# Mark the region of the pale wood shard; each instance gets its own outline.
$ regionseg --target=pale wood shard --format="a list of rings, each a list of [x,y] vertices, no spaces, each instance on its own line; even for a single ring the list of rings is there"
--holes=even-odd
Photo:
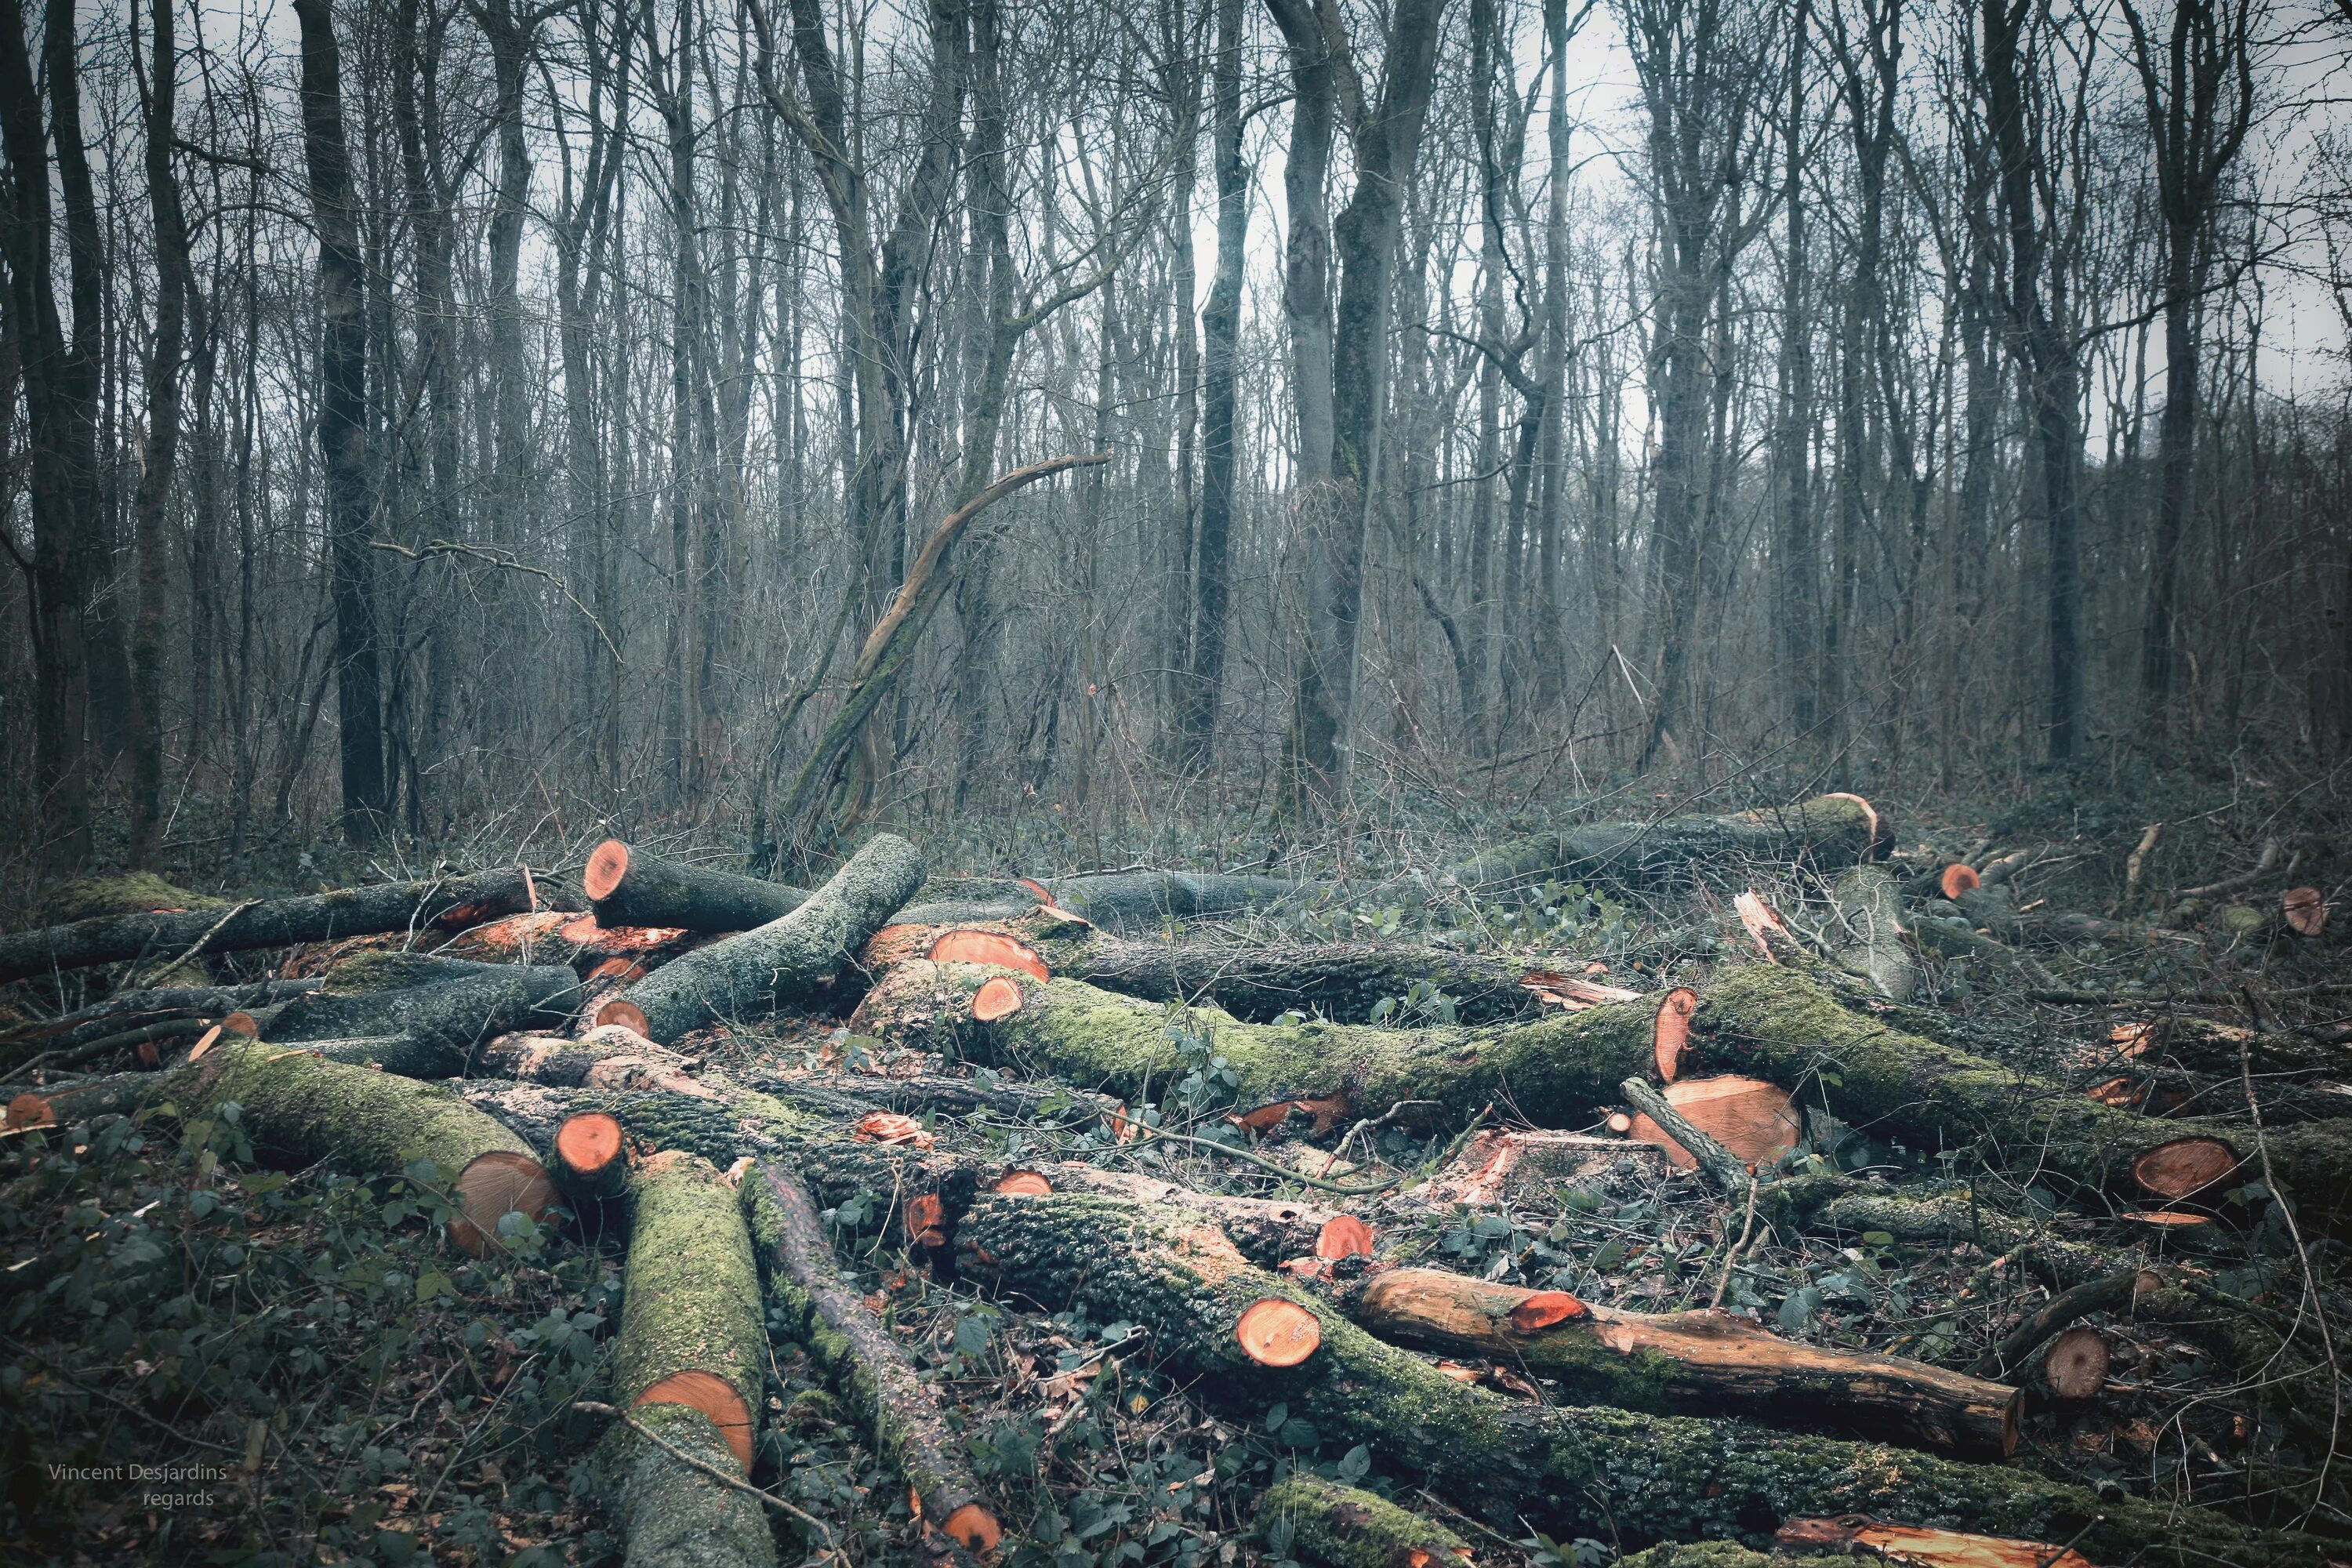
[[[1688,1043],[1691,1021],[1699,1004],[1696,993],[1685,987],[1675,987],[1666,993],[1658,1005],[1654,1036],[1654,1063],[1661,1081],[1671,1085],[1676,1079]]]
[[[1511,1308],[1507,1320],[1513,1329],[1521,1333],[1533,1333],[1559,1323],[1588,1315],[1588,1309],[1579,1298],[1563,1291],[1538,1291],[1528,1296]]]
[[[1785,1522],[1773,1539],[1787,1552],[1810,1552],[1874,1559],[1906,1568],[2095,1568],[2089,1560],[2067,1547],[2038,1542],[1969,1534],[1954,1531],[1885,1523],[1864,1514],[1825,1519],[1796,1519]]]

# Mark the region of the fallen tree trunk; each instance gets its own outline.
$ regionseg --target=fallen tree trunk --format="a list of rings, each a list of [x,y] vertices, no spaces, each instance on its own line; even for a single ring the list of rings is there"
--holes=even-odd
[[[1568,1402],[1674,1415],[1734,1415],[1801,1430],[1843,1428],[1909,1446],[2000,1459],[2015,1449],[2020,1396],[2017,1388],[1900,1358],[1823,1348],[1781,1339],[1731,1315],[1708,1310],[1644,1315],[1585,1305],[1571,1298],[1429,1268],[1403,1268],[1375,1273],[1339,1299],[1354,1321],[1382,1339],[1420,1348],[1475,1354],[1562,1384]],[[1561,1303],[1565,1314],[1546,1323],[1548,1298]]]
[[[582,883],[599,925],[624,927],[674,927],[700,931],[741,931],[762,926],[797,910],[811,895],[804,889],[713,868],[667,859],[614,839],[606,839],[590,854]]]
[[[475,1052],[467,1068],[468,1077],[509,1079],[569,1088],[589,1087],[612,1089],[689,1088],[692,1059],[660,1047],[622,1026],[602,1026],[577,1038],[512,1033],[490,1041]]]
[[[285,1004],[266,1020],[263,1030],[274,1043],[289,1044],[358,1037],[397,1037],[410,1043],[397,1059],[383,1058],[386,1069],[425,1079],[464,1073],[472,1052],[493,1037],[533,1026],[562,1025],[580,1005],[580,983],[570,968],[485,965],[466,975],[432,984],[343,994],[321,989]]]
[[[1661,1002],[1655,997],[1598,1005],[1520,1026],[1390,1028],[1309,1022],[1248,1026],[1214,1008],[1193,1008],[1185,1022],[1235,1074],[1235,1110],[1244,1118],[1298,1101],[1315,1101],[1319,1121],[1380,1114],[1402,1101],[1427,1101],[1435,1120],[1460,1122],[1491,1102],[1505,1100],[1530,1121],[1579,1124],[1615,1097],[1616,1085],[1628,1076],[1654,1069]],[[944,1049],[980,1061],[1015,1063],[1130,1100],[1177,1082],[1187,1068],[1164,1007],[1066,979],[1045,982],[1009,968],[912,960],[891,968],[859,1005],[851,1027],[892,1044]],[[986,1023],[974,1015],[982,988],[1000,983],[1017,987],[1017,1007]]]
[[[1473,894],[1492,894],[1558,881],[1642,888],[1743,876],[1753,862],[1797,862],[1825,868],[1881,858],[1892,846],[1892,826],[1856,795],[1828,795],[1776,810],[1723,816],[1599,823],[1518,839],[1455,864],[1440,874],[1440,885]]]
[[[810,1109],[854,1118],[876,1110],[906,1113],[929,1110],[953,1117],[985,1112],[1023,1120],[1059,1119],[1090,1121],[1122,1109],[1113,1098],[1073,1089],[1057,1082],[1034,1083],[995,1078],[992,1080],[940,1075],[901,1077],[870,1073],[797,1073],[747,1076],[748,1084]]]
[[[768,1357],[758,1274],[737,1194],[712,1164],[685,1151],[665,1150],[647,1158],[631,1175],[628,1191],[632,1228],[625,1276],[621,1321],[612,1360],[615,1403],[631,1411],[665,1404],[691,1406],[712,1420],[732,1456],[737,1475],[750,1473]]]
[[[2159,1120],[2102,1103],[2067,1087],[1920,1037],[1900,1033],[1843,1007],[1830,992],[1801,975],[1771,965],[1751,964],[1725,972],[1710,985],[1697,1011],[1692,1058],[1724,1070],[1751,1072],[1790,1087],[1817,1083],[1831,1110],[1843,1120],[1926,1151],[1980,1141],[1996,1168],[2057,1173],[2088,1188],[2131,1187],[2169,1202],[2215,1188],[2236,1173],[2255,1148],[2248,1129],[2229,1123]],[[2352,1142],[2326,1122],[2266,1133],[2269,1165],[2308,1211],[2333,1226],[2352,1211]]]
[[[792,912],[758,928],[686,953],[630,987],[619,998],[636,1016],[628,1016],[609,1002],[600,1008],[596,1023],[625,1022],[666,1046],[714,1020],[770,1012],[782,1004],[808,1002],[829,984],[836,970],[903,906],[924,879],[923,861],[912,845],[891,834],[874,837],[824,885]]]
[[[234,1100],[242,1110],[239,1125],[259,1154],[299,1167],[328,1161],[354,1175],[399,1174],[419,1158],[430,1161],[458,1210],[449,1224],[453,1239],[478,1255],[496,1245],[499,1221],[511,1211],[538,1221],[555,1205],[554,1184],[528,1143],[444,1088],[383,1072],[323,1060],[300,1049],[226,1038],[188,1068],[142,1079],[143,1100],[176,1102],[184,1120]]]
[[[1475,1553],[1465,1542],[1441,1525],[1369,1491],[1334,1482],[1302,1468],[1267,1489],[1258,1500],[1255,1526],[1258,1539],[1274,1560],[1296,1557],[1330,1568],[1438,1568],[1472,1561]]]
[[[1456,1023],[1479,1024],[1534,1016],[1553,997],[1569,997],[1595,984],[1582,976],[1582,960],[1463,953],[1443,948],[1393,942],[1214,945],[1137,941],[1124,938],[1047,907],[987,921],[918,922],[926,906],[915,906],[877,934],[860,957],[865,968],[877,973],[908,958],[931,957],[933,949],[968,931],[1001,936],[1027,947],[1047,972],[1146,1000],[1214,1005],[1248,1022],[1270,1022],[1293,1012],[1351,1022],[1366,1021],[1383,1002],[1397,1003],[1423,982],[1446,997]]]
[[[1338,1311],[1249,1264],[1215,1229],[1183,1213],[1083,1196],[982,1197],[961,1221],[957,1242],[970,1267],[1038,1301],[1145,1325],[1160,1363],[1205,1399],[1255,1419],[1276,1399],[1336,1445],[1367,1444],[1377,1463],[1424,1477],[1463,1509],[1498,1526],[1530,1525],[1558,1538],[1613,1532],[1628,1545],[1696,1536],[1755,1533],[1790,1517],[1868,1512],[1916,1518],[1961,1518],[2002,1531],[2076,1543],[2095,1560],[2163,1563],[2321,1563],[2326,1548],[2310,1537],[2258,1533],[2213,1513],[2105,1497],[2006,1468],[1966,1464],[1904,1449],[1773,1431],[1741,1422],[1536,1405],[1460,1385],[1425,1361],[1381,1342]],[[1239,1333],[1244,1318],[1270,1300],[1307,1317],[1313,1327],[1289,1336],[1286,1355],[1312,1342],[1286,1368],[1251,1355]]]
[[[749,1473],[768,1356],[757,1276],[736,1195],[718,1172],[691,1155],[664,1152],[634,1173],[628,1189],[633,1226],[625,1268],[620,1327],[613,1355],[614,1402],[629,1419],[607,1435],[601,1458],[623,1530],[627,1568],[772,1568],[777,1556],[761,1503],[725,1482]]]
[[[451,930],[515,912],[544,907],[562,892],[519,868],[447,879],[374,886],[251,902],[222,910],[215,909],[103,917],[0,937],[0,984],[46,973],[126,960],[184,956],[283,946],[436,925]]]
[[[0,1035],[0,1048],[67,1049],[136,1025],[184,1017],[216,1018],[240,1009],[269,1005],[320,987],[319,979],[269,981],[226,986],[157,987],[117,993],[104,1001],[54,1018],[25,1024]]]
[[[921,1381],[900,1344],[841,1279],[814,1205],[799,1180],[774,1162],[758,1165],[742,1188],[751,1228],[767,1271],[769,1299],[782,1310],[794,1333],[851,1404],[883,1457],[906,1484],[925,1537],[935,1531],[974,1555],[992,1552],[1003,1537],[1003,1528],[981,1497],[961,1435],[950,1424],[933,1386]]]
[[[1078,874],[1039,883],[1055,906],[1112,931],[1148,929],[1173,921],[1213,918],[1252,910],[1265,910],[1318,891],[1317,885],[1265,876],[1152,871]]]

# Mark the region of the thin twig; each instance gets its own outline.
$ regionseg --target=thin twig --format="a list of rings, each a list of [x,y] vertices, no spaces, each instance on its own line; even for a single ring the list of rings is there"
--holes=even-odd
[[[568,601],[595,629],[618,667],[626,668],[626,660],[601,619],[572,592],[565,579],[551,571],[524,562],[506,552],[484,547],[435,539],[415,549],[388,541],[371,541],[373,548],[388,551],[419,563],[436,555],[454,555],[478,560],[498,567],[538,576],[553,584]]]
[[[197,956],[218,933],[239,914],[254,907],[260,900],[247,900],[233,906],[184,951],[168,963],[149,970],[147,979],[156,978]],[[131,984],[126,984],[124,989],[135,988]]]

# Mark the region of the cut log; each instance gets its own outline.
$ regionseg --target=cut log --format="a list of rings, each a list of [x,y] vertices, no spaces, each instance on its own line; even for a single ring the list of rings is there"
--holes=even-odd
[[[1169,871],[1084,874],[1042,880],[1054,906],[1112,931],[1154,929],[1174,921],[1217,918],[1255,910],[1265,910],[1317,892],[1315,886],[1265,876],[1202,874]]]
[[[2091,1562],[2067,1546],[2039,1542],[1968,1534],[1950,1530],[1887,1523],[1864,1516],[1853,1515],[1830,1519],[1802,1519],[1787,1521],[1775,1535],[1775,1543],[1785,1552],[1818,1552],[1833,1558],[1875,1560],[1908,1568],[2093,1568]]]
[[[1683,1120],[1726,1150],[1746,1173],[1773,1163],[1794,1147],[1803,1130],[1787,1090],[1764,1079],[1733,1075],[1679,1080],[1667,1086],[1660,1099]],[[1673,1163],[1684,1169],[1701,1169],[1704,1162],[1662,1125],[1654,1106],[1633,1118],[1631,1134],[1635,1140],[1660,1144]],[[1720,1170],[1713,1173],[1725,1190],[1744,1191],[1745,1180]],[[1620,1086],[1630,1099],[1640,1085]]]
[[[492,1037],[514,1030],[564,1023],[580,1003],[580,983],[569,968],[479,964],[467,974],[430,984],[352,992],[324,988],[289,1001],[266,1021],[266,1031],[274,1043],[288,1044],[371,1037],[398,1037],[408,1042],[408,1048],[381,1057],[384,1068],[413,1077],[445,1077],[465,1072],[471,1052]],[[377,955],[388,959],[407,959],[415,955]]]
[[[2019,1393],[2011,1386],[1899,1358],[1830,1349],[1780,1339],[1727,1313],[1699,1311],[1651,1315],[1586,1306],[1570,1298],[1426,1268],[1397,1268],[1371,1276],[1345,1305],[1357,1322],[1385,1340],[1425,1349],[1485,1356],[1562,1383],[1568,1401],[1667,1414],[1731,1415],[1806,1431],[1834,1426],[1914,1446],[2003,1458],[2016,1447]]]
[[[768,1356],[761,1294],[751,1243],[735,1191],[710,1163],[680,1151],[662,1151],[646,1159],[630,1176],[632,1231],[625,1275],[621,1322],[613,1358],[615,1403],[633,1411],[664,1404],[687,1405],[709,1417],[721,1434],[739,1474],[748,1474]]]
[[[945,931],[930,942],[923,956],[934,962],[977,963],[1021,970],[1042,983],[1052,977],[1045,959],[1028,944],[1006,934],[982,930],[957,929]]]
[[[1313,1313],[1300,1304],[1281,1298],[1267,1296],[1244,1308],[1235,1323],[1233,1336],[1245,1357],[1261,1367],[1293,1368],[1308,1360],[1321,1345],[1321,1326]]]
[[[2092,1399],[2104,1389],[2111,1358],[2106,1338],[2096,1331],[2084,1326],[2064,1330],[2053,1339],[2044,1355],[2042,1371],[2042,1382],[2053,1397],[2070,1402]]]
[[[555,1175],[567,1194],[583,1205],[592,1205],[621,1195],[628,1183],[625,1135],[618,1121],[608,1113],[591,1111],[567,1118],[558,1129],[553,1142]]]
[[[1375,1237],[1373,1228],[1357,1215],[1335,1215],[1320,1227],[1315,1243],[1314,1257],[1330,1261],[1359,1255],[1369,1255],[1373,1251]]]
[[[2032,1352],[2070,1325],[2090,1313],[2127,1308],[2142,1294],[2161,1285],[2161,1279],[2151,1270],[2125,1268],[2080,1283],[2053,1298],[2011,1331],[1970,1369],[1973,1376],[2009,1375],[2024,1365]]]
[[[502,1036],[479,1047],[469,1065],[470,1077],[511,1079],[565,1087],[592,1087],[607,1089],[657,1088],[697,1092],[688,1072],[692,1059],[656,1045],[621,1025],[593,1027],[580,1038],[518,1034]]]
[[[2227,1126],[2149,1118],[2105,1105],[1988,1058],[1893,1029],[1843,1006],[1831,993],[1802,975],[1771,966],[1749,963],[1719,974],[1702,1000],[1693,1043],[1708,1067],[1755,1074],[1788,1086],[1818,1075],[1831,1110],[1850,1123],[1928,1151],[1978,1139],[1990,1163],[2059,1175],[2093,1189],[2125,1184],[2168,1201],[2217,1182],[2238,1159],[2235,1139]],[[2325,1226],[2352,1213],[2352,1142],[2324,1122],[2266,1133],[2266,1153],[2278,1178]]]
[[[242,1106],[242,1125],[259,1154],[299,1167],[327,1161],[355,1175],[398,1174],[416,1159],[429,1160],[457,1204],[449,1233],[467,1251],[479,1255],[494,1247],[502,1216],[518,1212],[536,1222],[555,1205],[556,1189],[528,1143],[446,1089],[405,1078],[323,1060],[294,1048],[225,1039],[197,1064],[147,1080],[152,1099],[179,1103],[184,1116],[232,1100]]]
[[[1000,976],[983,981],[974,993],[971,1004],[971,1016],[976,1023],[984,1025],[997,1023],[1018,1013],[1024,1004],[1019,985],[1010,979]]]
[[[1007,1173],[994,1183],[991,1190],[1001,1195],[1049,1195],[1054,1190],[1049,1179],[1036,1171],[1014,1170]]]
[[[761,1502],[719,1479],[736,1465],[736,1455],[723,1429],[700,1409],[683,1404],[658,1403],[639,1406],[629,1414],[654,1436],[618,1423],[598,1451],[605,1494],[623,1528],[623,1568],[775,1568],[777,1558],[772,1531]]]
[[[1343,1316],[1248,1263],[1214,1226],[1180,1211],[1061,1193],[1048,1197],[982,1197],[961,1219],[956,1235],[968,1266],[1054,1310],[1074,1305],[1100,1321],[1143,1324],[1164,1370],[1208,1401],[1254,1422],[1277,1399],[1339,1449],[1364,1443],[1378,1465],[1423,1478],[1456,1506],[1500,1529],[1536,1528],[1558,1540],[1612,1532],[1631,1546],[1667,1538],[1747,1533],[1781,1518],[1867,1511],[1901,1517],[1966,1518],[1986,1528],[2039,1539],[2073,1540],[2095,1561],[2156,1560],[2159,1551],[2234,1563],[2320,1563],[2326,1549],[2315,1538],[2260,1533],[2212,1512],[2098,1495],[2017,1469],[1960,1463],[1916,1451],[1777,1431],[1735,1420],[1662,1416],[1617,1409],[1544,1406],[1461,1385],[1428,1362],[1382,1343]],[[1289,1300],[1318,1317],[1321,1342],[1313,1356],[1289,1371],[1262,1367],[1244,1354],[1233,1331],[1244,1310],[1269,1297]]]
[[[1448,1529],[1369,1491],[1326,1479],[1307,1470],[1296,1470],[1264,1492],[1257,1504],[1256,1534],[1274,1559],[1294,1557],[1330,1568],[1448,1568],[1473,1561],[1472,1548]]]
[[[793,1071],[746,1075],[750,1085],[809,1108],[855,1119],[877,1109],[908,1113],[928,1110],[949,1116],[963,1116],[983,1111],[1024,1121],[1086,1122],[1104,1117],[1118,1108],[1118,1102],[1107,1097],[1076,1090],[1051,1079],[1038,1084],[999,1078],[989,1079],[929,1074],[902,1077],[866,1072]]]
[[[673,927],[699,931],[741,931],[762,926],[795,910],[809,896],[805,890],[713,868],[666,859],[616,839],[606,839],[590,852],[582,886],[600,925],[627,927]]]
[[[1729,877],[1757,861],[1799,862],[1827,868],[1881,858],[1893,847],[1891,826],[1859,795],[1831,794],[1780,809],[1725,816],[1600,823],[1516,840],[1454,865],[1440,875],[1441,885],[1474,893],[1492,894],[1558,880],[1642,889]]]
[[[1963,893],[1974,890],[1981,885],[1981,879],[1974,868],[1963,863],[1957,863],[1944,868],[1937,881],[1943,898],[1956,902]]]
[[[641,1024],[614,1016],[611,1003],[599,1012],[597,1023],[627,1021],[648,1037],[667,1045],[715,1020],[764,1015],[781,1005],[808,1002],[821,994],[839,967],[884,925],[920,885],[925,872],[920,854],[903,838],[883,833],[870,841],[804,903],[778,920],[679,957],[630,987],[623,998],[646,1020]]]
[[[1892,875],[1878,865],[1851,867],[1837,877],[1832,889],[1832,906],[1844,939],[1834,955],[1839,965],[1867,979],[1879,994],[1897,1003],[1910,1003],[1918,989],[1918,970],[1907,946],[1899,889]]]
[[[404,931],[430,923],[452,930],[490,918],[539,907],[539,900],[562,896],[519,868],[456,879],[360,888],[322,894],[262,900],[224,911],[217,909],[107,916],[0,937],[0,983],[45,973],[132,959],[166,958],[292,945],[359,934]]]
[[[1212,1007],[1193,1008],[1188,1024],[1237,1075],[1236,1107],[1244,1115],[1265,1110],[1277,1123],[1299,1102],[1324,1105],[1327,1123],[1346,1116],[1376,1117],[1402,1100],[1429,1101],[1438,1120],[1464,1121],[1490,1102],[1505,1100],[1530,1121],[1573,1125],[1588,1120],[1593,1107],[1614,1100],[1616,1084],[1653,1065],[1658,1003],[1648,998],[1554,1016],[1520,1026],[1390,1028],[1308,1022],[1247,1026]],[[1168,1089],[1186,1069],[1163,1007],[1060,977],[1045,984],[1013,972],[910,960],[888,970],[852,1018],[852,1030],[897,1046],[938,1049],[980,1062],[1017,1063],[1130,1100]],[[971,999],[983,984],[999,976],[1018,986],[1024,1003],[1018,1012],[991,1024],[973,1019]]]
[[[772,1162],[763,1162],[742,1185],[743,1199],[768,1282],[769,1300],[782,1310],[793,1331],[854,1409],[882,1458],[900,1473],[925,1533],[936,1531],[973,1554],[992,1552],[1002,1540],[1003,1528],[980,1492],[963,1436],[950,1423],[934,1384],[922,1381],[900,1343],[841,1278],[815,1205],[797,1177]]]

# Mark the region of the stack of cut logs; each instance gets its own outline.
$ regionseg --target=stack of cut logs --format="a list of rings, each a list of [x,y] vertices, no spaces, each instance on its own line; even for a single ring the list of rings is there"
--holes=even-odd
[[[1328,1436],[1492,1527],[1664,1543],[1775,1538],[1782,1553],[2040,1563],[2322,1561],[2317,1545],[2205,1513],[2096,1495],[2010,1468],[2023,1383],[2063,1400],[2098,1392],[2106,1347],[2081,1320],[2164,1298],[2171,1285],[1969,1201],[1906,1198],[1879,1182],[1775,1172],[1803,1130],[1792,1092],[1886,1141],[1975,1153],[2158,1226],[2194,1226],[2254,1151],[2236,1122],[2148,1113],[2176,1058],[2269,1047],[2142,1030],[2089,1089],[1974,1051],[1958,1020],[1910,1005],[1913,921],[1880,816],[1858,796],[1829,795],[1774,813],[1601,825],[1507,845],[1417,886],[1417,897],[1481,899],[1553,880],[1660,889],[1732,863],[1797,862],[1834,881],[1835,930],[1802,940],[1759,897],[1742,896],[1743,952],[1698,987],[1637,993],[1568,960],[1531,961],[1390,942],[1228,947],[1156,941],[1171,921],[1277,907],[1318,892],[1274,878],[1143,873],[931,886],[914,847],[885,834],[809,892],[675,861],[611,840],[590,856],[578,891],[524,869],[190,910],[130,913],[0,938],[0,982],[102,964],[184,966],[210,953],[294,948],[278,978],[235,986],[135,987],[0,1039],[45,1080],[8,1104],[11,1131],[173,1102],[183,1112],[234,1100],[265,1158],[391,1173],[429,1158],[453,1194],[452,1242],[479,1255],[526,1225],[611,1225],[629,1238],[604,1470],[632,1563],[772,1563],[776,1549],[751,1474],[772,1321],[782,1321],[838,1384],[904,1483],[930,1552],[961,1563],[994,1554],[1003,1537],[956,1422],[839,1272],[822,1213],[862,1194],[890,1199],[863,1224],[895,1231],[932,1267],[1035,1302],[1140,1325],[1150,1358],[1200,1399],[1248,1418],[1279,1399]],[[1757,1226],[2032,1247],[2063,1291],[1969,1372],[1790,1341],[1718,1310],[1642,1315],[1391,1259],[1376,1205],[1496,1205],[1599,1160],[1693,1172]],[[982,1110],[1098,1120],[1112,1152],[1168,1135],[1141,1112],[1186,1070],[1167,1004],[1231,1070],[1233,1142],[1401,1125],[1457,1137],[1454,1163],[1415,1189],[1307,1183],[1360,1209],[1190,1189],[1103,1161],[1014,1167],[940,1146],[918,1117]],[[1264,1495],[1259,1524],[1284,1551],[1343,1568],[1413,1568],[1474,1553],[1450,1529],[1375,1495],[1299,1473]],[[788,1067],[725,1030],[785,1015],[845,1016],[854,1036],[1001,1072],[890,1076]],[[2339,1228],[2352,1188],[2352,1149],[2320,1120],[2271,1130],[2263,1152],[2309,1226]],[[1454,999],[1455,1021],[1420,1028],[1351,1022],[1419,981]],[[1636,1563],[1745,1563],[1742,1550],[1663,1544]],[[1935,897],[1966,905],[1992,878],[1937,872]],[[71,1077],[128,1057],[145,1070]]]

